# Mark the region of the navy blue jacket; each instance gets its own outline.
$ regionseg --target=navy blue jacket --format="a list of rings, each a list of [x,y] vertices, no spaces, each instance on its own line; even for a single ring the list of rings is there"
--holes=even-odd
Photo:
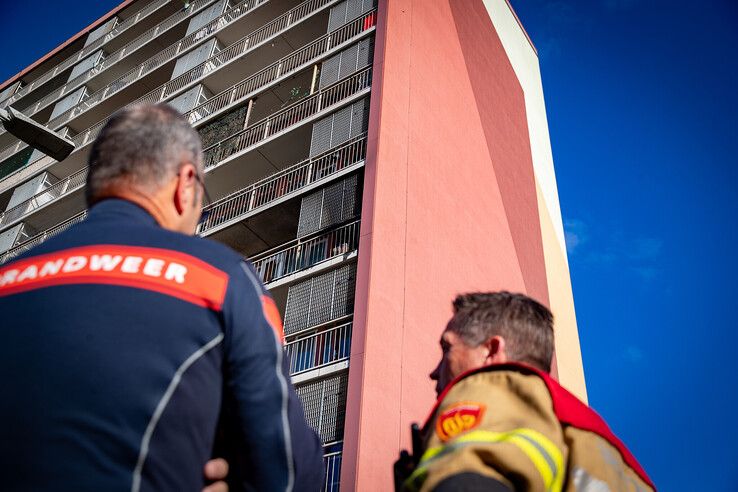
[[[222,401],[239,425],[229,437],[243,444],[241,469],[247,487],[257,490],[319,490],[322,484],[322,444],[306,423],[302,407],[292,385],[283,358],[281,323],[276,306],[251,268],[235,251],[215,242],[165,230],[143,209],[127,201],[112,199],[96,204],[85,221],[0,268],[0,377],[3,385],[0,401],[0,463],[2,490],[161,491],[197,491],[204,485],[203,466],[211,456]]]

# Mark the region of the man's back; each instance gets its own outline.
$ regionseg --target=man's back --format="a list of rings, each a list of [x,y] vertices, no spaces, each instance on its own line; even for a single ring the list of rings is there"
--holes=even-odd
[[[0,359],[6,392],[0,404],[2,454],[0,462],[12,490],[198,490],[203,485],[201,469],[211,454],[223,390],[234,405],[243,433],[236,437],[250,450],[245,474],[250,483],[260,489],[283,490],[295,483],[320,483],[320,442],[307,426],[283,365],[279,331],[281,327],[276,308],[248,266],[235,253],[218,244],[162,229],[142,208],[122,200],[106,200],[93,207],[88,220],[15,261],[0,267],[0,312],[4,318]]]

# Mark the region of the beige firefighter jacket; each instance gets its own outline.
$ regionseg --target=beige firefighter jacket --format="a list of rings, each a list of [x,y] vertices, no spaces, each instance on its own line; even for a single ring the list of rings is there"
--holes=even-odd
[[[410,491],[457,490],[471,489],[488,478],[515,491],[591,492],[622,491],[650,491],[656,489],[637,461],[597,414],[544,373],[522,364],[489,365],[463,375],[450,385],[440,397],[422,431],[422,455],[416,469],[404,483],[403,490]]]

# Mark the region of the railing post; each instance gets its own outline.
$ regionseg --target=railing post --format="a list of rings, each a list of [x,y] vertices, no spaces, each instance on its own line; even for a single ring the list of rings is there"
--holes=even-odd
[[[256,193],[256,188],[255,188],[250,191],[251,195],[249,199],[249,203],[247,208],[247,212],[253,210],[255,201]]]
[[[311,160],[308,167],[307,171],[307,175],[305,183],[305,185],[310,184],[312,181],[312,173],[314,164],[314,160]]]
[[[313,67],[313,72],[310,91],[310,95],[311,95],[315,92],[315,88],[317,83],[318,71],[318,65],[316,62]]]
[[[245,118],[243,126],[243,129],[246,129],[248,125],[252,111],[253,105],[253,98],[248,100],[249,101]]]

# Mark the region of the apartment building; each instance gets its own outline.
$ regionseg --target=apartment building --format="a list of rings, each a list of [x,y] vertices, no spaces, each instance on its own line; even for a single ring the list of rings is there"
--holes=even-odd
[[[326,490],[385,489],[391,486],[391,462],[408,440],[407,424],[423,418],[432,401],[432,386],[426,379],[438,355],[437,340],[450,312],[450,300],[461,291],[503,289],[527,292],[548,304],[556,315],[557,377],[582,397],[585,393],[578,337],[536,51],[506,0],[305,0],[129,0],[0,86],[0,107],[10,106],[74,141],[76,150],[61,162],[39,153],[0,128],[0,264],[85,219],[84,187],[89,146],[114,110],[139,102],[167,102],[183,113],[202,136],[207,188],[212,199],[198,234],[227,244],[251,260],[282,312],[290,371],[310,424],[318,431],[325,445]]]

